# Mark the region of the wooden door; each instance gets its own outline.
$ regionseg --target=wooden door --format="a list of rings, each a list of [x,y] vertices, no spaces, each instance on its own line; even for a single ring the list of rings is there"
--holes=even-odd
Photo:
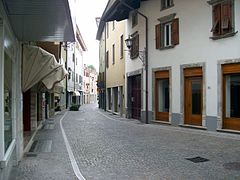
[[[132,85],[131,100],[132,114],[132,118],[136,119],[140,119],[141,115],[141,76],[139,75],[137,76],[133,76],[132,79]]]
[[[184,84],[184,123],[187,124],[191,125],[202,126],[202,111],[203,97],[202,78],[202,69],[201,67],[197,67],[195,68],[190,68],[184,69],[184,75],[185,79]]]
[[[200,77],[189,77],[185,78],[185,124],[195,125],[198,126],[202,126],[202,78]]]
[[[239,104],[240,100],[240,64],[227,64],[222,66],[223,74],[223,101],[223,128],[228,129],[236,130],[240,130],[240,108]]]
[[[169,121],[169,71],[160,71],[155,73],[155,103],[156,109],[155,107],[156,116],[156,120],[165,121]]]

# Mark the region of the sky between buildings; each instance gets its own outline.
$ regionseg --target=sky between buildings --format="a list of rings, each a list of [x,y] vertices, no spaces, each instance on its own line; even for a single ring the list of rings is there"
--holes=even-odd
[[[77,0],[79,1],[79,5],[76,9],[77,15],[77,23],[84,40],[87,47],[88,51],[84,53],[84,63],[90,65],[94,65],[98,72],[99,62],[99,41],[96,40],[97,27],[95,19],[97,17],[101,17],[102,14],[105,8],[108,1],[109,0]]]

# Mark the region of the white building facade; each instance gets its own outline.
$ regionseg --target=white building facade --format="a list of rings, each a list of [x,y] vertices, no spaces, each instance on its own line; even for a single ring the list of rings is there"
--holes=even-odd
[[[207,1],[167,0],[150,0],[148,1],[138,1],[139,4],[138,13],[130,12],[127,24],[127,32],[135,42],[134,49],[145,52],[147,38],[148,72],[148,89],[145,88],[146,80],[144,64],[139,59],[140,54],[134,57],[126,56],[126,82],[127,86],[126,93],[130,94],[125,105],[128,108],[131,118],[133,109],[128,105],[134,103],[136,97],[140,99],[140,106],[141,110],[140,119],[145,119],[146,113],[146,92],[148,92],[148,113],[149,121],[164,123],[180,126],[187,126],[216,131],[240,131],[240,109],[238,104],[240,76],[240,37],[239,33],[240,25],[240,0],[213,0]],[[135,97],[131,95],[137,88],[139,95]],[[108,15],[112,18],[121,18],[120,15]],[[147,17],[147,36],[146,35],[146,19],[140,13]],[[127,5],[135,5],[132,1],[128,3],[124,1]],[[126,9],[125,5],[119,5],[120,8]],[[131,82],[137,82],[137,85]]]

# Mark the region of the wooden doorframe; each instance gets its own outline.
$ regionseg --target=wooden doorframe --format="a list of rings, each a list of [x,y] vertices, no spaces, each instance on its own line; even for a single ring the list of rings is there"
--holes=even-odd
[[[184,124],[188,124],[192,125],[201,126],[203,125],[202,121],[203,109],[203,78],[202,67],[194,67],[192,68],[186,68],[182,71],[184,71]],[[193,106],[190,103],[190,105],[187,103],[192,101],[191,97],[189,96],[189,92],[191,92],[191,82],[196,80],[197,81],[201,80],[201,114],[199,115],[193,115],[189,109]]]
[[[165,121],[169,122],[169,112],[158,112],[159,107],[158,98],[158,81],[161,80],[168,79],[170,83],[169,72],[169,70],[163,70],[161,71],[156,71],[155,74],[155,118],[156,120]],[[170,87],[169,88],[169,103],[171,103],[170,100]],[[169,104],[169,108],[170,110],[170,106]],[[170,85],[169,83],[169,87]]]
[[[240,74],[240,63],[233,63],[231,64],[223,64],[222,67],[222,100],[223,104],[222,105],[222,115],[223,123],[222,128],[226,129],[239,130],[240,130],[240,118],[227,118],[226,115],[226,84],[226,80],[225,76],[227,75]]]

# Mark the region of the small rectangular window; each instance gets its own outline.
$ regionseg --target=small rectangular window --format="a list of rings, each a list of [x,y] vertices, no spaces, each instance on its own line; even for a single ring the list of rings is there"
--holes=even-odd
[[[109,37],[109,24],[110,23],[106,22],[106,35],[108,39]]]
[[[136,26],[138,23],[138,16],[137,12],[133,12],[132,15],[132,28]]]
[[[121,35],[120,40],[120,58],[123,58],[123,50],[124,52],[123,47],[124,44],[123,35]]]
[[[112,64],[115,64],[115,44],[113,44],[112,47]]]
[[[112,21],[112,30],[116,29],[115,28],[115,21]]]
[[[163,10],[169,8],[173,6],[173,0],[161,0],[161,10]]]
[[[167,47],[172,45],[171,40],[171,24],[173,23],[168,23],[164,25],[164,38],[165,36],[164,41],[164,47]]]
[[[110,67],[109,66],[109,51],[107,51],[106,54],[106,68]]]

